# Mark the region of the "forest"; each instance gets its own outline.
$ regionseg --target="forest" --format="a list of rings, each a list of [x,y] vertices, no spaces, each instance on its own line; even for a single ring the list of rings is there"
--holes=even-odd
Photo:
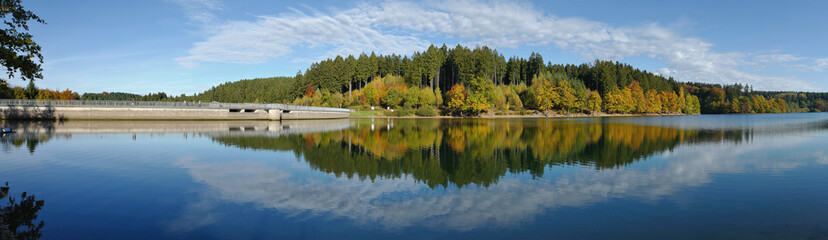
[[[813,111],[820,112],[824,112],[828,111],[828,104],[825,103],[828,99],[828,93],[792,92],[754,91],[752,87],[740,84],[725,85],[702,83],[688,83],[684,86],[688,92],[697,95],[701,100],[701,113],[773,113],[796,112],[808,112]]]
[[[471,116],[486,114],[517,115],[539,113],[543,114],[600,113],[770,113],[828,111],[828,93],[754,91],[751,86],[736,83],[731,85],[683,82],[632,67],[624,63],[598,60],[580,65],[547,63],[539,53],[533,53],[527,58],[514,57],[506,58],[496,50],[485,46],[469,48],[458,45],[453,48],[432,45],[426,51],[416,52],[409,56],[366,54],[341,56],[314,63],[308,69],[293,76],[251,79],[223,83],[198,94],[174,96],[162,92],[145,95],[115,92],[77,94],[68,90],[61,92],[36,88],[31,84],[25,88],[17,87],[0,89],[2,98],[165,101],[199,101],[273,103],[350,108],[359,110],[377,108],[388,109],[387,113],[399,116],[417,115],[422,116],[446,115]]]
[[[104,92],[100,93],[84,93],[80,98],[80,100],[125,100],[148,101],[162,101],[171,99],[167,94],[163,92],[155,93],[144,95],[128,93],[118,92]]]
[[[357,56],[340,56],[312,64],[306,71],[297,73],[294,77],[254,79],[222,84],[200,94],[182,98],[189,101],[270,102],[362,109],[377,107],[396,110],[391,113],[399,116],[416,115],[423,116],[446,115],[474,116],[484,114],[529,114],[536,111],[544,114],[555,113],[699,113],[698,100],[695,96],[685,93],[681,83],[622,63],[603,61],[579,65],[546,63],[540,54],[534,53],[527,59],[515,57],[507,59],[495,50],[484,46],[471,49],[459,45],[453,48],[432,46],[423,52],[416,52],[410,56],[363,54]]]

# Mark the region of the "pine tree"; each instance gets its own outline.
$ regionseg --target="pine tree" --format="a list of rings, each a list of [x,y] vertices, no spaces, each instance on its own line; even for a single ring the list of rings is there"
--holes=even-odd
[[[25,95],[26,99],[36,99],[38,95],[39,91],[32,80],[30,80],[25,90]]]

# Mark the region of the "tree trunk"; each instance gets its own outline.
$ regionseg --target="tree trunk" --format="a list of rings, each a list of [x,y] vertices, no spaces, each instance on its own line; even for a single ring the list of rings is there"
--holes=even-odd
[[[441,68],[438,70],[437,79],[437,88],[441,88],[440,84],[440,80],[441,74],[442,73]]]

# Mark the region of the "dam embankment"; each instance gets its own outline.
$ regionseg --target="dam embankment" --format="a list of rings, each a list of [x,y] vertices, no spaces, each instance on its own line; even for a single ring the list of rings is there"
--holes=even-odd
[[[209,103],[183,102],[146,102],[124,101],[91,101],[69,100],[65,101],[49,100],[6,100],[0,100],[0,119],[68,119],[91,120],[272,120],[325,119],[346,118],[351,114],[349,109],[299,106],[280,104],[222,103],[213,102]]]

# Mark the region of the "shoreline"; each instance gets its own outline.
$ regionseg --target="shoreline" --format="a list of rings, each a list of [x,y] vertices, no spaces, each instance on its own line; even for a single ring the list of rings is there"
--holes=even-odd
[[[406,119],[502,119],[521,119],[550,118],[584,118],[607,117],[630,117],[653,116],[684,116],[689,114],[677,113],[664,113],[658,114],[654,113],[638,114],[606,114],[608,113],[590,114],[577,113],[575,114],[551,114],[547,116],[540,114],[516,115],[497,115],[489,114],[471,117],[447,116],[429,116],[431,117],[423,116],[349,116],[348,119],[362,119],[383,118]]]

